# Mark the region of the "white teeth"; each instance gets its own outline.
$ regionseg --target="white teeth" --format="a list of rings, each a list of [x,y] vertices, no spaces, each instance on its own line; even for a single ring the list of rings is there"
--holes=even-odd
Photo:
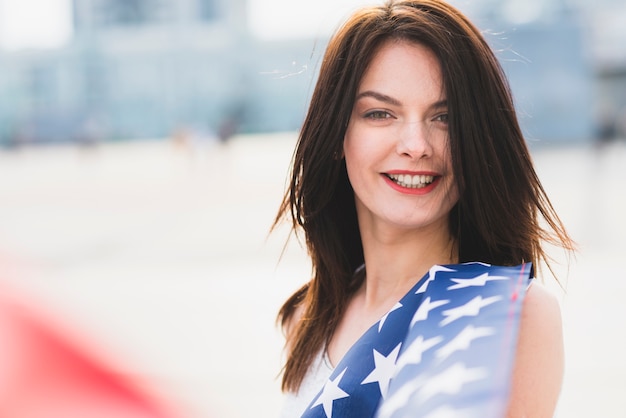
[[[421,188],[425,187],[433,182],[434,176],[423,175],[419,175],[397,174],[389,174],[388,177],[401,186],[408,188]]]

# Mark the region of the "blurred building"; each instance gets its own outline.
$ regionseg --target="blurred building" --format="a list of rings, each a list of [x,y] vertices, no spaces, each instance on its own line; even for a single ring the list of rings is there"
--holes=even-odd
[[[7,145],[25,143],[72,141],[87,142],[135,138],[161,138],[187,132],[208,137],[227,137],[235,132],[260,132],[297,130],[302,122],[326,39],[261,41],[251,36],[248,26],[246,0],[73,0],[74,39],[63,49],[42,51],[0,52],[0,143]],[[478,0],[471,3],[455,2],[483,28],[509,75],[523,127],[530,141],[541,142],[579,141],[592,138],[596,123],[594,117],[601,89],[611,90],[625,79],[626,56],[616,57],[609,67],[598,66],[594,54],[603,38],[592,29],[603,23],[581,18],[582,2],[561,0]]]
[[[593,63],[589,58],[592,45],[588,44],[586,28],[582,19],[582,8],[567,0],[474,0],[468,13],[482,30],[494,50],[509,79],[516,105],[519,119],[526,138],[530,145],[552,143],[589,141],[594,135],[594,101],[595,77]]]
[[[626,3],[622,0],[606,0],[610,3],[588,14],[587,24],[590,41],[594,47],[590,59],[593,64],[596,85],[594,114],[596,123],[596,136],[601,140],[626,139]],[[586,6],[591,8],[591,4]]]
[[[259,43],[248,35],[245,0],[74,0],[74,38],[64,49],[49,51],[0,52],[0,139],[4,144],[111,139],[166,137],[182,131],[193,131],[194,135],[225,137],[234,132],[277,131],[294,130],[299,127],[313,76],[308,68],[312,41]]]

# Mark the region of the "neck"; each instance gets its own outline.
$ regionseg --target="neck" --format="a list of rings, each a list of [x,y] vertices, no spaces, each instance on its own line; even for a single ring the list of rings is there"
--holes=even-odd
[[[380,307],[385,307],[396,302],[435,264],[450,264],[458,262],[457,248],[455,240],[450,235],[446,222],[441,224],[417,230],[410,229],[380,228],[363,228],[362,237],[366,270],[366,279],[359,293],[363,296],[364,306],[373,309]]]

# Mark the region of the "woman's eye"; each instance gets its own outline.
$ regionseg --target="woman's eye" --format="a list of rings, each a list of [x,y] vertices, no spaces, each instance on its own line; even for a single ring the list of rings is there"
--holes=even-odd
[[[372,111],[365,114],[365,118],[376,120],[384,120],[390,118],[391,118],[391,116],[388,112],[384,111]]]
[[[434,118],[434,121],[446,123],[448,123],[448,114],[446,113],[438,115]]]

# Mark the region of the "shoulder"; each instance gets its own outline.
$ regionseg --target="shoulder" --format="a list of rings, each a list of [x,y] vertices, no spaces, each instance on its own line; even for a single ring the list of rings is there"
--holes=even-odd
[[[536,417],[552,417],[557,403],[562,383],[564,364],[562,325],[560,306],[555,296],[540,283],[533,283],[529,288],[523,305],[514,367],[511,397],[507,418]]]

